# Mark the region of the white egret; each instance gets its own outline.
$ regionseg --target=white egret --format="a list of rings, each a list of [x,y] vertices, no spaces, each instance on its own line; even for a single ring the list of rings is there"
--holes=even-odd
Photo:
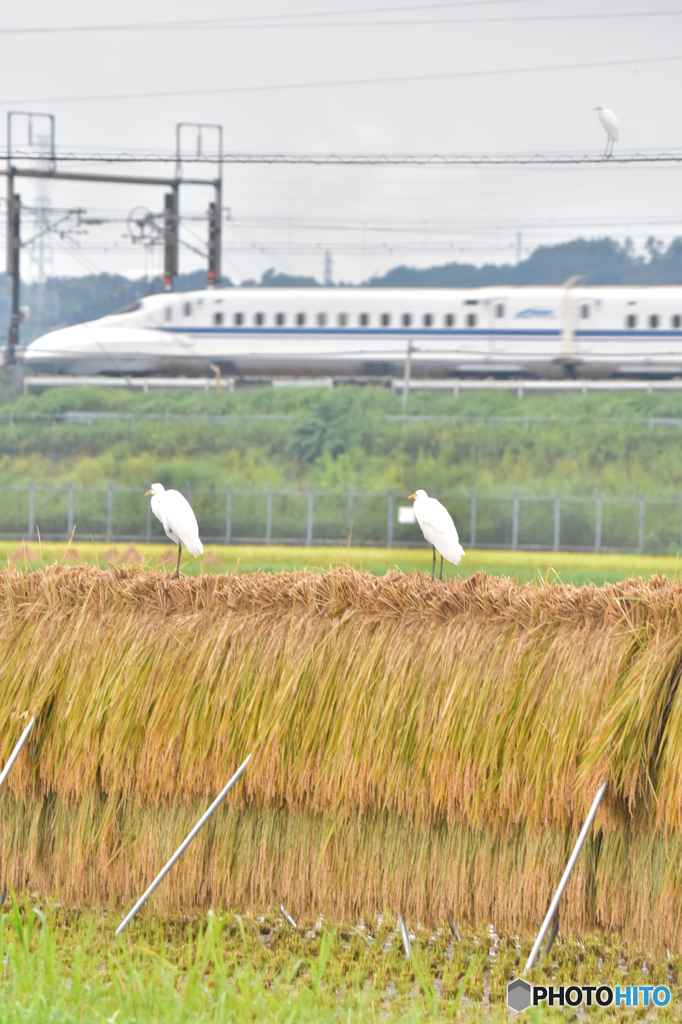
[[[414,509],[415,515],[426,540],[433,548],[432,580],[435,576],[436,550],[441,556],[440,577],[442,581],[443,562],[444,558],[456,565],[460,564],[461,558],[465,555],[465,551],[460,544],[456,527],[450,513],[437,499],[429,497],[425,490],[418,490],[409,498],[414,499]]]
[[[604,156],[613,156],[613,150],[614,142],[619,140],[619,122],[617,117],[613,111],[602,106],[598,106],[594,108],[598,113],[599,119],[607,134],[606,146]]]
[[[181,493],[174,489],[166,490],[162,484],[154,483],[146,495],[152,495],[151,502],[151,509],[154,514],[161,522],[168,537],[179,546],[177,567],[173,578],[179,578],[180,560],[183,544],[196,558],[203,553],[203,545],[199,537],[199,529],[195,515],[188,501]]]

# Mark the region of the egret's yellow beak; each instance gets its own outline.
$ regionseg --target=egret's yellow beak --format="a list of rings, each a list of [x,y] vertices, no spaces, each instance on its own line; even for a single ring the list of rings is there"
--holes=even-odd
[[[417,495],[416,494],[412,494],[408,496],[408,499],[416,499]]]
[[[147,496],[153,493],[152,489],[151,489],[146,492],[145,491],[145,496]]]

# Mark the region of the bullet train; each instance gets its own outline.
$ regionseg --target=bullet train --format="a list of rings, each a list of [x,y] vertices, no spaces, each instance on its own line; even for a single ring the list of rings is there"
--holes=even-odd
[[[318,376],[363,377],[404,376],[408,359],[413,378],[518,376],[542,378],[667,377],[682,374],[682,287],[578,287],[569,282],[565,287],[435,288],[231,288],[153,295],[95,321],[54,330],[31,343],[23,354],[27,371],[73,374],[144,375],[200,375],[216,373],[234,377]]]

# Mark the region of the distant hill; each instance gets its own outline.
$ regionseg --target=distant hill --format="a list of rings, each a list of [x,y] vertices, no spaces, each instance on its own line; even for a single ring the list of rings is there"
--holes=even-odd
[[[514,285],[560,285],[572,276],[581,276],[587,284],[632,284],[645,285],[682,284],[682,238],[677,238],[667,246],[653,238],[648,241],[645,255],[637,255],[630,243],[622,244],[608,237],[599,239],[579,239],[554,246],[541,246],[527,259],[517,265],[510,264],[477,266],[463,263],[453,263],[427,268],[400,266],[364,282],[363,286],[386,287],[470,287]],[[58,326],[92,320],[112,312],[142,297],[163,290],[161,277],[131,280],[121,275],[102,274],[82,277],[59,277],[48,279],[45,285],[22,284],[21,304],[31,307],[30,321],[22,326],[21,335],[23,344]],[[242,284],[254,287],[314,287],[320,285],[314,278],[284,274],[271,267],[263,273],[259,281],[249,279]],[[175,278],[175,289],[181,292],[205,287],[206,271],[199,270]],[[0,340],[9,318],[9,280],[0,274]],[[222,287],[230,287],[232,282],[224,279]]]
[[[609,237],[593,240],[579,239],[551,247],[542,245],[527,259],[517,265],[486,265],[480,268],[470,264],[453,263],[429,268],[396,267],[383,276],[373,277],[364,283],[369,287],[478,287],[504,285],[560,285],[571,276],[581,276],[586,284],[601,285],[627,285],[682,284],[682,238],[675,239],[667,248],[655,239],[648,240],[646,257],[636,255],[629,244],[622,245]]]

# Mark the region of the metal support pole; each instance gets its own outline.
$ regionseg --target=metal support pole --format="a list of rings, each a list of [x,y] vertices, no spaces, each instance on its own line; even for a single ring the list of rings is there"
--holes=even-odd
[[[11,296],[10,319],[7,334],[7,363],[14,363],[16,350],[20,339],[20,220],[21,203],[20,196],[14,193],[14,168],[10,167],[7,174],[7,274],[11,283]]]
[[[243,774],[250,759],[250,753],[218,796],[191,831],[178,849],[129,913],[123,920],[115,932],[116,937],[125,929],[179,858],[230,791]]]
[[[594,549],[595,553],[599,553],[601,549],[602,533],[602,499],[601,492],[597,491],[595,496],[596,506],[595,537],[595,544]]]
[[[642,494],[640,492],[638,499],[639,508],[638,523],[638,552],[642,553],[644,550],[645,512],[645,500]]]
[[[411,366],[413,347],[412,339],[410,339],[407,344],[402,399],[402,408],[403,414],[406,410],[409,393],[411,377]]]
[[[8,760],[0,776],[0,787],[1,787],[19,753],[33,726],[35,719],[32,717],[19,739]]]
[[[114,489],[111,480],[108,484],[107,497],[107,513],[106,536],[107,542],[113,542],[113,517],[114,495]]]
[[[543,952],[543,958],[548,955],[557,936],[559,927],[559,912],[558,909],[553,920],[551,931],[544,949]]]
[[[607,781],[604,780],[594,800],[557,889],[541,927],[538,933],[533,947],[524,968],[523,974],[527,973],[533,966],[543,940],[557,912],[560,901],[578,857],[583,844],[587,836],[607,786]]]
[[[67,526],[67,538],[70,539],[74,528],[74,486],[72,482],[69,482],[68,489],[68,503]]]
[[[390,548],[393,546],[393,531],[394,509],[394,496],[391,490],[389,488],[387,496],[387,547]]]
[[[560,542],[561,514],[561,498],[558,492],[555,492],[554,497],[554,524],[553,549],[555,552],[559,552]]]
[[[272,487],[268,483],[266,491],[266,520],[265,541],[266,545],[271,543],[272,529],[272,512],[273,502]]]
[[[512,538],[511,549],[515,551],[518,546],[519,509],[519,495],[514,491],[513,498],[512,521]]]
[[[221,282],[221,254],[222,214],[221,208],[222,200],[222,182],[218,179],[215,183],[215,201],[209,204],[208,219],[209,223],[207,288],[213,288]]]
[[[477,510],[477,495],[475,490],[471,488],[470,495],[471,506],[470,519],[470,539],[469,544],[470,548],[475,548],[476,540]]]
[[[164,195],[164,272],[163,285],[164,291],[169,292],[173,291],[173,279],[178,273],[178,188],[176,184],[171,192]]]
[[[29,502],[28,525],[28,540],[32,539],[35,531],[35,485],[31,480],[29,490]]]
[[[226,492],[226,523],[225,540],[226,544],[231,544],[232,526],[232,491],[230,486],[228,485]]]
[[[306,546],[311,546],[313,534],[313,521],[314,497],[312,488],[309,485],[307,496],[307,512],[306,535]]]
[[[347,525],[349,529],[353,526],[354,505],[354,492],[351,486],[347,486],[346,490],[347,494]]]
[[[403,913],[399,913],[398,918],[405,954],[408,959],[411,957],[411,945],[409,935]]]

